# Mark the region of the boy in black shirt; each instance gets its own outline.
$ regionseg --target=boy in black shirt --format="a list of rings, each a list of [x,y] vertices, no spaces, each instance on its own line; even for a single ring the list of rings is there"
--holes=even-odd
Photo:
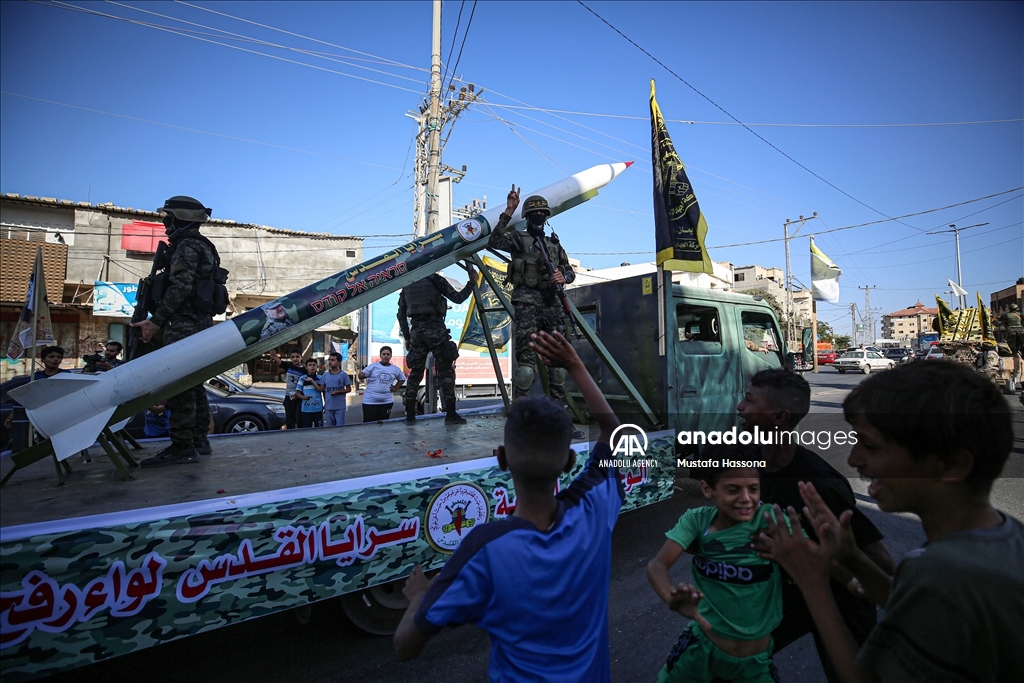
[[[784,511],[789,506],[802,510],[803,503],[798,486],[800,481],[813,483],[828,507],[838,516],[848,509],[853,511],[852,525],[858,547],[889,575],[894,571],[894,561],[882,541],[883,535],[857,506],[852,488],[846,478],[817,454],[802,446],[785,432],[793,432],[810,410],[810,386],[800,374],[781,369],[762,371],[754,375],[737,410],[744,430],[773,434],[772,445],[760,445],[761,458],[768,464],[761,474],[761,499],[766,504],[778,504]],[[830,683],[835,683],[838,679],[801,592],[789,576],[783,576],[783,621],[773,632],[776,653],[809,632],[813,635],[823,668]],[[837,569],[831,581],[832,592],[844,620],[858,643],[863,643],[876,621],[876,609],[872,604],[850,592],[844,585],[851,577]],[[801,518],[801,524],[808,536],[816,541],[815,531],[809,520]]]

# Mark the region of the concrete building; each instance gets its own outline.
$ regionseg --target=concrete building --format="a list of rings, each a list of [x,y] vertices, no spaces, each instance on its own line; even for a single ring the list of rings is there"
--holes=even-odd
[[[757,289],[766,291],[774,296],[785,311],[786,305],[786,297],[783,270],[777,267],[764,267],[756,265],[733,267],[733,287],[736,292],[744,292]],[[812,324],[812,302],[810,289],[800,288],[792,291],[793,306],[794,330],[799,330]]]
[[[655,262],[636,264],[625,263],[616,267],[600,269],[588,269],[580,267],[578,261],[570,257],[569,261],[576,272],[576,278],[573,284],[567,287],[576,287],[652,273],[656,273],[657,269]],[[683,272],[673,272],[673,282],[676,284],[728,291],[732,290],[730,264],[721,262],[712,262],[713,270],[712,274]]]
[[[108,289],[103,283],[121,284],[128,290],[150,272],[154,253],[164,234],[161,215],[152,211],[101,204],[7,194],[0,196],[0,345],[5,353],[24,301],[37,247],[42,247],[48,298],[56,342],[66,350],[65,367],[80,367],[82,355],[92,353],[108,339],[125,341],[131,310],[112,310],[98,305],[96,293]],[[309,233],[212,218],[201,231],[217,245],[223,267],[229,270],[230,303],[225,318],[236,315],[363,261],[362,239],[321,233]],[[353,316],[347,316],[296,341],[307,354],[325,355],[332,340],[353,339]],[[24,364],[0,364],[0,379],[25,372]]]
[[[915,346],[919,334],[931,334],[933,330],[932,324],[938,313],[938,308],[927,308],[919,301],[910,307],[884,315],[882,319],[881,329],[883,339],[895,340],[905,347]]]
[[[1024,309],[1024,277],[1017,279],[1016,284],[990,294],[990,306],[993,316],[999,316],[1007,312],[1010,304],[1015,303],[1022,309]]]

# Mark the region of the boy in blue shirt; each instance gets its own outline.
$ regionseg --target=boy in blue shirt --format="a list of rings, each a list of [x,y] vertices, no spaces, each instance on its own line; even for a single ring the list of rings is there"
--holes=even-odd
[[[302,423],[301,428],[322,427],[323,401],[322,393],[324,389],[322,377],[317,372],[318,367],[315,359],[308,359],[305,364],[306,375],[300,380],[299,389],[302,393],[301,415]]]
[[[351,392],[351,380],[341,367],[342,359],[341,354],[337,352],[330,352],[328,359],[328,371],[321,376],[325,394],[325,413],[327,426],[344,426],[346,422],[347,394]]]
[[[575,381],[602,431],[585,470],[567,489],[555,496],[555,483],[561,473],[570,471],[576,460],[570,445],[574,427],[563,406],[545,397],[528,396],[517,399],[508,411],[503,444],[495,450],[499,466],[512,472],[517,504],[513,516],[473,528],[438,575],[428,582],[419,566],[412,572],[404,592],[410,603],[394,638],[398,660],[415,658],[429,638],[446,626],[476,623],[489,633],[492,645],[489,672],[490,681],[577,681],[581,683],[600,683],[610,681],[610,657],[607,613],[611,567],[611,535],[625,494],[607,444],[619,422],[571,345],[559,333],[533,335],[531,346],[548,366],[564,367]]]
[[[710,468],[702,473],[701,490],[715,505],[690,509],[683,514],[674,528],[666,533],[668,539],[659,553],[648,565],[648,578],[656,592],[669,608],[693,620],[680,637],[658,678],[659,683],[671,681],[690,683],[722,679],[738,683],[770,683],[779,679],[772,661],[772,631],[782,620],[782,593],[781,574],[773,563],[759,557],[751,545],[751,535],[767,526],[760,508],[760,476],[753,464],[757,451],[740,445],[730,446],[710,446],[702,450],[700,458],[719,462],[730,460],[748,463],[752,466]],[[693,555],[692,572],[695,585],[673,584],[668,571],[685,551]]]

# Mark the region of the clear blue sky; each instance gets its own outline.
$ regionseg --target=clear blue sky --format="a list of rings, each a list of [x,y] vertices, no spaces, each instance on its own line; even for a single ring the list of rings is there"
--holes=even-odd
[[[653,259],[648,81],[657,79],[658,98],[707,220],[712,258],[737,264],[784,265],[781,242],[728,248],[722,245],[781,238],[784,219],[819,212],[801,235],[939,208],[1024,186],[1024,11],[1023,3],[693,3],[587,2],[591,9],[736,118],[751,125],[753,131],[837,188],[831,187],[759,139],[575,2],[479,2],[465,34],[473,3],[449,1],[444,5],[442,55],[458,80],[485,88],[484,100],[459,118],[444,152],[444,163],[469,170],[455,194],[456,205],[487,195],[491,207],[502,201],[512,181],[527,191],[600,162],[635,159],[637,164],[589,203],[553,221],[570,253],[592,268]],[[293,229],[356,235],[388,235],[412,231],[411,143],[416,127],[404,114],[421,103],[429,80],[431,2],[381,3],[0,3],[0,191],[155,209],[170,194],[194,194],[220,217]],[[1024,192],[1019,191],[925,215],[821,235],[816,244],[843,268],[841,305],[821,305],[818,314],[841,332],[849,330],[848,303],[865,301],[857,286],[875,285],[871,303],[883,313],[933,298],[956,273],[952,235],[926,236],[929,230],[989,222],[961,235],[964,284],[984,297],[1024,276]],[[810,284],[807,239],[792,242],[794,270],[801,283]],[[201,40],[124,21],[73,11],[70,6],[190,32]],[[367,256],[405,239],[375,236],[365,242]]]

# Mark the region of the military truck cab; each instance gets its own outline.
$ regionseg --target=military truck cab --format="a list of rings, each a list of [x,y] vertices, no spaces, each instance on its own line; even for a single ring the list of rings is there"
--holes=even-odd
[[[736,406],[742,398],[749,378],[760,370],[786,367],[788,354],[777,317],[769,304],[748,295],[674,284],[659,297],[658,275],[650,274],[571,289],[567,294],[663,425],[678,431],[727,430],[737,424]],[[636,404],[590,344],[581,339],[573,344],[621,420],[643,426],[646,422]]]

